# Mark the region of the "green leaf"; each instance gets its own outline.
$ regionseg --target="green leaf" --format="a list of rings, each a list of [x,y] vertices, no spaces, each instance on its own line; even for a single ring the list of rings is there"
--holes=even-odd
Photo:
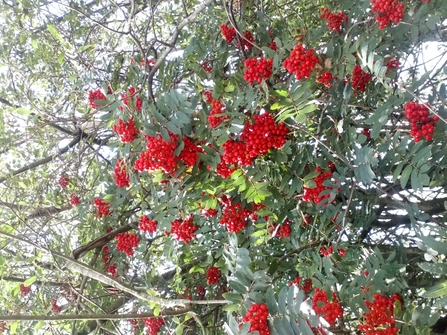
[[[240,308],[241,307],[237,304],[231,304],[223,306],[222,310],[229,312],[234,312],[239,310]],[[229,298],[228,300],[230,300]]]
[[[24,108],[18,108],[14,110],[16,111],[15,112],[20,115],[27,115],[32,114],[32,111],[29,110]]]
[[[47,23],[47,28],[52,35],[62,43],[65,44],[65,40],[63,38],[59,33],[57,29],[56,29],[54,25],[48,24]]]
[[[422,263],[418,263],[418,266],[423,270],[432,274],[442,275],[446,275],[447,273],[447,264],[441,263],[432,263],[424,262]]]
[[[223,293],[222,295],[225,299],[237,304],[239,304],[243,302],[243,298],[242,295],[230,292],[226,292],[228,293]]]
[[[447,295],[447,281],[442,282],[426,290],[422,295],[422,297],[431,299],[440,297],[445,296]]]
[[[37,276],[33,276],[31,277],[26,280],[25,280],[24,284],[25,286],[29,286],[33,284],[37,279]]]
[[[400,183],[402,188],[404,189],[406,186],[411,175],[412,171],[412,167],[411,165],[407,165],[403,172],[401,176]]]

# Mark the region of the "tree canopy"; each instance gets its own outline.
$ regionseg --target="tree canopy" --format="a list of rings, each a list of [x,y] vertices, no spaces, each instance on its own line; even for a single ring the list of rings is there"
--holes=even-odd
[[[0,284],[0,333],[45,334],[261,334],[432,334],[446,331],[447,281],[447,201],[447,107],[447,7],[443,0],[260,1],[256,0],[88,1],[4,0],[0,5]]]

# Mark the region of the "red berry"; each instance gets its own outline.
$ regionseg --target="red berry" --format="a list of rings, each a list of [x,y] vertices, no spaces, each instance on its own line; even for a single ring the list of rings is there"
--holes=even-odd
[[[209,285],[211,285],[216,284],[220,282],[220,270],[216,267],[212,267],[207,270],[206,279]]]

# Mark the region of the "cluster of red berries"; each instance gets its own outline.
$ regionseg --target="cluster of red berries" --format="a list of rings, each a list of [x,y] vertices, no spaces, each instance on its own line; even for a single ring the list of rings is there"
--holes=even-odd
[[[155,64],[155,60],[153,59],[148,59],[147,61],[148,67],[152,68]],[[141,59],[140,64],[141,67],[146,67],[146,61],[145,59]]]
[[[402,305],[402,300],[399,294],[395,294],[389,298],[383,295],[377,293],[372,295],[374,299],[372,302],[366,301],[365,303],[369,310],[369,312],[364,315],[364,324],[359,326],[358,329],[365,332],[365,335],[394,335],[398,333],[398,329],[395,325],[394,313],[395,303],[398,300]]]
[[[56,299],[52,299],[51,301],[52,305],[52,309],[54,313],[60,313],[62,309],[61,306],[60,307],[57,303],[57,300]]]
[[[97,208],[97,213],[95,217],[99,217],[106,216],[110,215],[110,203],[106,202],[101,198],[98,198],[94,200],[94,204]]]
[[[125,187],[129,187],[130,185],[130,179],[129,174],[128,174],[126,169],[126,165],[123,158],[119,158],[115,166],[114,172],[115,180],[116,183],[119,188]]]
[[[132,97],[133,97],[136,91],[137,90],[133,87],[129,87],[127,95],[126,93],[121,94],[121,97],[124,104],[129,107],[135,107],[135,108],[137,111],[141,111],[142,109],[142,101],[140,97],[137,97],[135,102],[135,106],[132,105],[133,101],[132,102]],[[120,106],[120,110],[122,110],[125,108],[121,107]]]
[[[244,33],[243,37],[241,37],[242,43],[242,47],[244,51],[250,52],[253,46],[254,38],[251,32],[246,30]],[[239,45],[238,43],[238,48],[241,49],[240,43]]]
[[[285,143],[288,130],[283,122],[277,125],[274,119],[268,111],[260,115],[255,115],[253,119],[253,123],[246,122],[242,131],[240,139],[245,141],[249,155],[254,158],[260,155],[264,155],[272,148],[280,149]]]
[[[179,163],[182,162],[189,167],[193,167],[196,163],[198,159],[198,153],[203,151],[186,136],[183,137],[184,148],[177,157],[175,153],[177,146],[178,135],[174,134],[170,134],[171,141],[166,141],[159,135],[153,137],[146,135],[147,143],[147,151],[141,153],[139,158],[135,162],[135,169],[139,171],[154,171],[160,169],[167,173],[174,173]]]
[[[368,142],[369,141],[372,139],[371,136],[371,132],[369,128],[364,128],[361,133],[362,134],[366,136]]]
[[[283,224],[279,225],[280,224],[274,224],[270,227],[269,231],[270,235],[276,234],[274,235],[280,238],[286,238],[290,237],[291,231],[291,226],[290,228],[291,222],[290,220],[286,220]]]
[[[331,82],[334,77],[333,76],[329,71],[325,71],[318,79],[317,77],[317,82],[324,84],[325,86],[330,88],[332,85],[332,83]]]
[[[275,41],[274,42],[273,31],[271,30],[272,29],[268,30],[268,33],[272,41],[272,42],[269,46],[269,48],[275,51],[277,50],[277,45]]]
[[[372,12],[377,14],[376,16],[376,20],[379,24],[379,29],[383,29],[391,24],[391,20],[395,23],[400,22],[403,18],[404,4],[399,2],[398,0],[371,0],[372,7],[371,10]]]
[[[107,272],[111,274],[114,277],[118,277],[117,271],[118,263],[108,264],[111,258],[109,247],[107,245],[103,248],[102,252],[103,254],[102,258],[104,267],[108,268],[107,269]],[[112,229],[112,228],[109,228],[108,233],[113,230]]]
[[[414,102],[410,102],[405,105],[405,114],[411,123],[411,130],[410,135],[415,138],[415,142],[419,142],[423,135],[429,141],[433,139],[434,127],[439,118],[437,115],[430,117],[430,113],[427,107],[423,104],[418,104]]]
[[[203,298],[205,296],[206,292],[205,287],[201,285],[200,284],[197,288],[197,294],[198,298]]]
[[[216,267],[213,266],[208,269],[206,275],[206,279],[209,285],[213,285],[219,283],[220,281],[220,270]]]
[[[224,37],[227,43],[232,43],[233,40],[236,35],[236,31],[234,27],[229,27],[228,25],[224,24],[223,24],[220,26],[222,34]]]
[[[200,65],[204,71],[208,72],[208,73],[212,71],[212,66],[208,63],[210,62],[206,61],[201,64]]]
[[[180,241],[180,240],[185,242],[187,244],[194,238],[197,236],[193,233],[198,230],[198,227],[192,223],[194,219],[192,216],[185,220],[176,220],[173,222],[171,222],[171,229],[170,233],[176,235],[176,240]]]
[[[272,75],[273,65],[273,59],[267,59],[260,57],[245,60],[244,64],[245,66],[244,75],[244,79],[248,81],[251,86],[256,79],[260,84],[263,80],[267,80]]]
[[[305,279],[303,283],[301,283],[301,279],[303,279],[299,276],[297,276],[294,280],[289,283],[289,286],[296,285],[297,285],[300,290],[303,290],[306,295],[310,293],[312,289],[313,285],[312,279],[309,278]]]
[[[331,244],[327,249],[323,247],[320,248],[320,253],[324,256],[328,256],[332,254],[333,252],[333,248]],[[342,248],[340,248],[339,251],[339,255],[342,259],[346,253],[346,250]]]
[[[94,91],[89,91],[89,96],[88,98],[90,106],[94,109],[98,108],[100,105],[95,104],[95,101],[102,100],[107,100],[106,96],[103,93],[100,89],[98,89]]]
[[[257,303],[251,305],[246,315],[242,319],[243,322],[250,322],[250,327],[249,332],[253,332],[257,331],[261,335],[270,335],[270,331],[268,326],[267,319],[269,314],[268,309],[266,304],[255,304]]]
[[[315,53],[315,49],[310,49],[306,50],[302,44],[298,44],[291,52],[290,57],[286,58],[283,64],[289,73],[295,73],[297,81],[303,78],[309,78],[312,72],[315,67],[319,62],[318,58]]]
[[[160,331],[160,330],[164,323],[164,319],[160,317],[156,318],[146,318],[141,320],[144,322],[144,323],[148,333],[148,335],[157,335]]]
[[[70,177],[66,175],[64,175],[60,177],[58,181],[58,184],[64,189],[68,187],[70,182]]]
[[[332,292],[332,300],[330,303],[325,290],[320,290],[319,288],[315,288],[315,294],[312,301],[312,307],[316,314],[324,318],[328,322],[330,326],[334,326],[337,319],[343,317],[343,311],[339,302],[339,301],[334,292]]]
[[[352,75],[352,86],[355,91],[361,92],[363,93],[368,85],[372,78],[372,75],[368,73],[363,71],[360,65],[355,65]]]
[[[324,186],[323,184],[326,180],[331,179],[333,175],[332,171],[322,171],[321,168],[316,168],[315,171],[321,173],[313,179],[317,187],[313,188],[304,187],[304,194],[302,198],[304,202],[305,201],[313,202],[317,204],[326,198],[329,198],[330,196],[328,193],[320,197],[320,193],[326,190],[333,189],[330,187]]]
[[[135,162],[135,169],[141,172],[144,171],[154,171],[160,169],[167,173],[173,172],[176,167],[178,158],[174,154],[177,144],[170,141],[165,141],[160,135],[153,137],[146,135],[147,143],[147,151],[141,153],[139,158]]]
[[[148,216],[144,215],[140,217],[139,228],[141,231],[146,232],[152,233],[156,232],[157,226],[157,222],[154,220],[148,218]]]
[[[211,209],[213,208],[207,209],[202,207],[201,210],[201,214],[205,216],[203,217],[210,218],[208,217],[213,217],[217,216],[218,211],[216,210],[218,209]]]
[[[280,149],[285,144],[288,131],[284,123],[277,125],[270,113],[266,111],[264,114],[253,116],[254,123],[246,122],[242,131],[240,139],[242,141],[230,140],[223,144],[224,153],[221,158],[225,164],[239,166],[247,166],[251,165],[254,159],[260,155],[264,155],[272,148]]]
[[[248,220],[252,212],[246,208],[243,208],[241,203],[239,202],[233,205],[231,203],[231,199],[226,205],[221,217],[219,224],[226,225],[229,232],[238,232],[245,228]]]
[[[21,285],[20,283],[20,293],[23,297],[24,296],[28,295],[31,291],[31,286],[26,286],[22,283]]]
[[[80,200],[79,197],[75,194],[71,194],[70,196],[69,203],[74,206],[78,206],[80,204]]]
[[[339,33],[341,32],[341,27],[343,23],[348,21],[348,16],[342,12],[337,13],[337,14],[330,12],[329,8],[322,8],[321,11],[320,18],[324,18],[326,21],[330,30]]]
[[[117,240],[116,249],[125,253],[129,256],[131,256],[134,254],[134,250],[138,245],[140,240],[139,239],[136,233],[131,233],[125,232],[127,233],[122,233],[117,235],[115,238]]]
[[[136,139],[139,133],[139,132],[135,125],[133,119],[134,121],[133,115],[128,121],[127,123],[123,121],[120,119],[118,120],[118,124],[113,126],[112,128],[120,137],[121,142],[126,143],[130,143]]]
[[[218,114],[221,114],[225,112],[225,106],[220,100],[216,100],[211,97],[211,98],[206,101],[211,103],[211,109],[210,114],[208,117],[208,122],[211,127],[214,128],[221,124],[223,121],[228,120],[228,116],[220,115]]]
[[[216,173],[222,177],[225,178],[229,178],[234,171],[236,170],[236,168],[232,168],[227,165],[223,160],[223,158],[221,155],[221,161],[217,166],[217,168]]]

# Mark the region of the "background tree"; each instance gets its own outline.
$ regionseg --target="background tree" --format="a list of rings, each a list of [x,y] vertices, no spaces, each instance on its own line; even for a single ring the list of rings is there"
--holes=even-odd
[[[242,334],[257,330],[260,334],[424,334],[445,332],[444,317],[447,291],[445,199],[447,153],[446,144],[446,7],[443,1],[270,1],[214,1],[132,2],[4,1],[1,5],[0,164],[0,215],[1,331],[12,333],[101,334],[111,333]]]

